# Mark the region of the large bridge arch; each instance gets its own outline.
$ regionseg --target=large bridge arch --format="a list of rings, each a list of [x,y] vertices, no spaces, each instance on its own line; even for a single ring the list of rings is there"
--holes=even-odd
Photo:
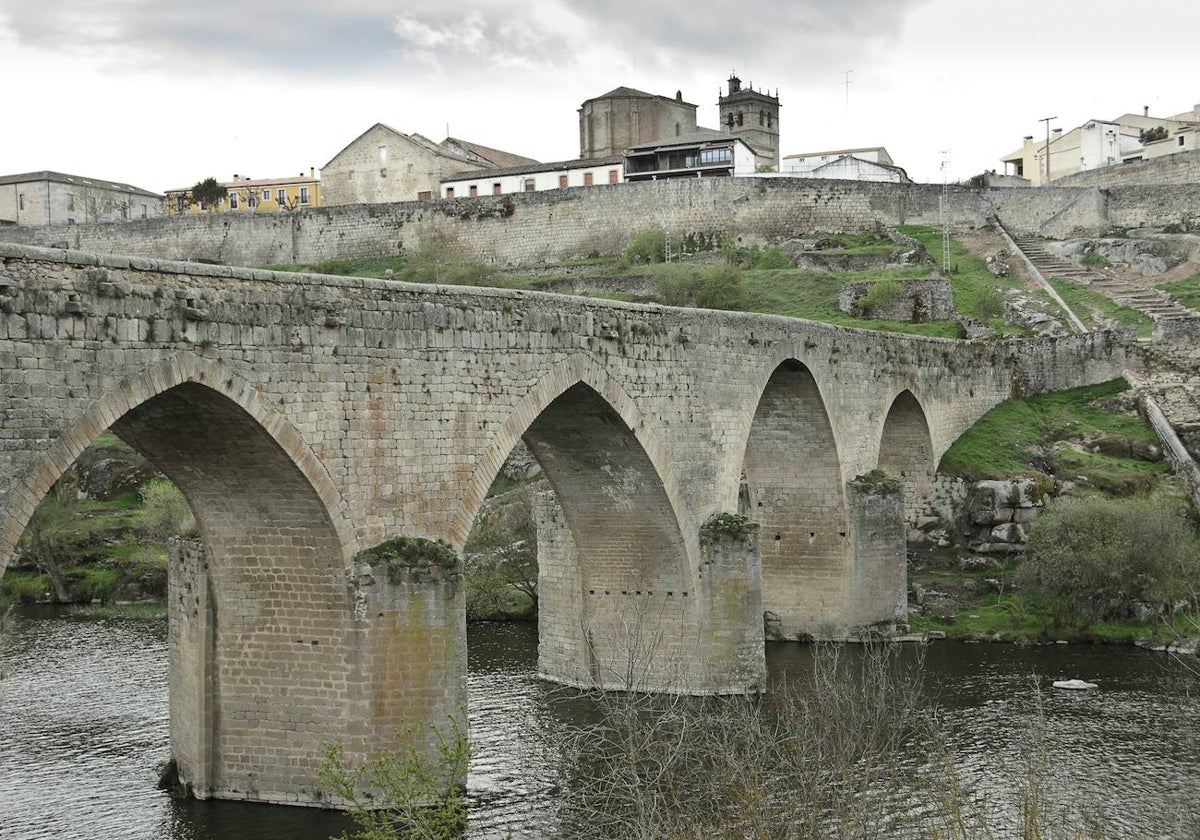
[[[455,518],[456,534],[468,530],[487,490],[513,446],[523,439],[539,462],[552,489],[535,499],[539,565],[539,673],[545,678],[574,685],[705,693],[746,690],[760,675],[735,674],[709,662],[727,654],[703,636],[712,634],[703,617],[710,608],[713,570],[702,562],[698,528],[677,484],[669,450],[633,400],[594,359],[581,355],[562,361],[536,382],[510,410],[475,470]],[[750,626],[758,627],[760,609],[756,606]]]
[[[809,366],[791,357],[776,365],[763,387],[748,431],[743,457],[747,514],[761,526],[763,605],[767,615],[769,636],[798,639],[839,620],[848,592],[849,525],[839,449],[822,392]]]
[[[6,535],[14,543],[38,502],[86,446],[108,427],[146,457],[178,485],[196,517],[202,550],[192,546],[174,551],[169,594],[171,748],[183,778],[198,796],[295,801],[317,788],[322,743],[342,743],[346,740],[345,711],[338,706],[353,696],[360,666],[350,655],[355,629],[347,586],[347,563],[355,547],[337,494],[319,463],[286,419],[269,409],[251,386],[218,364],[179,355],[129,378],[94,402],[31,469],[16,497],[18,510],[6,512]],[[301,724],[309,737],[293,737]]]

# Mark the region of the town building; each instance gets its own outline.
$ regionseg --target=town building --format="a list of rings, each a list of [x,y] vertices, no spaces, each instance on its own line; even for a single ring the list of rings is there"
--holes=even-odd
[[[624,182],[624,159],[618,155],[604,158],[541,163],[498,169],[486,169],[446,176],[441,181],[441,196],[445,198],[473,197],[483,195],[501,195],[519,192],[532,192],[573,187],[588,187],[604,184],[615,184]]]
[[[289,177],[257,179],[235,174],[230,181],[220,182],[227,190],[227,196],[211,208],[191,198],[191,188],[180,188],[168,190],[166,194],[166,211],[168,215],[193,214],[204,212],[231,212],[235,213],[292,211],[305,208],[321,206],[321,181],[314,169],[310,168],[308,175],[301,174]]]
[[[858,160],[885,166],[895,166],[893,159],[883,146],[876,147],[862,147],[791,154],[784,157],[781,162],[780,173],[796,177],[812,177],[814,171],[842,158],[849,156]]]
[[[1059,128],[1052,131],[1048,139],[1027,135],[1021,147],[1003,158],[1005,174],[1024,177],[1035,187],[1078,172],[1143,160],[1197,148],[1197,132],[1200,128],[1200,104],[1190,110],[1168,117],[1151,117],[1147,107],[1141,114],[1127,113],[1110,120],[1092,119],[1068,131]],[[1047,179],[1047,152],[1049,160],[1049,173]]]
[[[777,93],[773,96],[761,91],[754,90],[752,85],[743,88],[741,80],[733,73],[728,80],[728,93],[719,97],[718,102],[722,131],[742,137],[756,153],[757,161],[756,168],[762,171],[780,171],[779,115],[780,105]]]
[[[755,173],[758,159],[755,151],[743,138],[708,129],[699,129],[693,133],[633,146],[625,151],[624,177],[627,182],[679,178],[721,177],[751,175]]]
[[[322,169],[322,203],[327,206],[360,203],[380,203],[431,199],[440,195],[441,179],[448,176],[485,169],[501,169],[538,163],[532,159],[448,136],[440,145],[417,133],[405,134],[378,122],[336,154]]]
[[[677,92],[673,99],[626,87],[619,87],[607,93],[584,102],[578,111],[580,131],[580,159],[594,159],[621,155],[626,149],[640,144],[693,133],[697,130],[696,105],[684,101],[681,92]]]
[[[50,171],[39,171],[0,177],[0,224],[34,226],[135,220],[161,216],[165,210],[163,195],[127,184]]]

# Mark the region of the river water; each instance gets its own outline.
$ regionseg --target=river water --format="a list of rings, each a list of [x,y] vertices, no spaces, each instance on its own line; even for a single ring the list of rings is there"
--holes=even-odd
[[[175,802],[156,789],[157,766],[167,758],[166,627],[162,619],[92,617],[46,608],[23,608],[12,613],[0,645],[0,839],[15,840],[50,838],[152,838],[164,840],[323,840],[353,826],[341,815],[321,810],[222,802]],[[1130,648],[1078,646],[1015,647],[941,642],[924,647],[926,680],[945,717],[959,774],[1000,806],[1013,797],[1005,771],[1019,763],[1038,692],[1054,678],[1079,677],[1101,684],[1097,692],[1040,691],[1051,776],[1068,802],[1085,803],[1101,815],[1106,837],[1200,838],[1200,686],[1186,667],[1164,656]],[[473,625],[469,634],[469,711],[473,756],[469,781],[471,837],[555,838],[555,783],[562,760],[552,732],[580,701],[564,700],[562,691],[535,680],[537,629],[526,625]],[[813,665],[810,648],[782,643],[767,648],[772,680],[802,674]]]

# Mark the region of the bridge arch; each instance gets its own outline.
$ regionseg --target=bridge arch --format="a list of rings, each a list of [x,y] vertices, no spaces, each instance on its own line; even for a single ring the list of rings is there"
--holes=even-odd
[[[814,375],[805,364],[791,357],[777,364],[763,388],[750,425],[743,456],[743,468],[746,485],[740,504],[746,514],[760,524],[763,577],[763,607],[767,614],[769,636],[795,638],[814,632],[837,618],[847,595],[848,519],[840,456],[826,404]]]
[[[910,389],[904,389],[894,398],[884,419],[879,438],[878,468],[901,481],[905,492],[904,512],[907,522],[914,524],[928,498],[936,465],[928,419],[920,401]]]
[[[90,442],[109,427],[178,485],[197,520],[202,550],[172,568],[170,588],[171,740],[182,778],[202,797],[260,798],[259,780],[269,779],[278,797],[299,796],[315,783],[319,756],[313,745],[344,739],[344,713],[333,700],[352,696],[358,680],[350,651],[354,630],[345,568],[355,545],[338,495],[322,466],[287,420],[269,408],[254,388],[221,365],[181,354],[123,381],[90,406],[28,473],[16,497],[19,510],[7,512],[6,538],[13,546],[40,499]],[[303,722],[307,738],[296,739],[297,722]]]
[[[237,405],[265,431],[306,479],[321,500],[339,536],[347,564],[357,550],[355,532],[345,503],[322,463],[292,424],[266,401],[249,382],[220,363],[188,353],[180,353],[121,380],[87,408],[70,426],[62,430],[50,448],[25,473],[12,494],[13,503],[0,520],[0,574],[4,571],[32,514],[53,485],[92,442],[128,412],[166,391],[186,383],[202,385]]]
[[[577,358],[561,363],[537,383],[510,413],[475,472],[456,517],[457,539],[463,540],[489,486],[516,442],[525,440],[553,490],[535,499],[539,569],[539,669],[544,677],[575,685],[683,689],[676,681],[687,680],[684,649],[694,646],[695,550],[699,535],[684,526],[677,494],[672,491],[666,448],[654,438],[632,399],[591,361]]]

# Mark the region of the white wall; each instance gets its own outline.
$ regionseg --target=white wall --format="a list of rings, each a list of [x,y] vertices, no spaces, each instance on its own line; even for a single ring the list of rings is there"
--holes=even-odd
[[[476,177],[444,181],[441,185],[441,196],[449,197],[448,190],[453,189],[453,198],[469,197],[471,185],[477,186],[477,195],[495,195],[494,185],[500,184],[499,195],[526,191],[525,182],[531,178],[534,182],[534,192],[560,188],[560,177],[566,175],[568,187],[585,186],[586,175],[591,175],[593,185],[610,184],[610,172],[616,171],[616,183],[624,182],[623,163],[614,163],[600,166],[592,166],[532,173],[493,176],[487,173],[476,173]]]

